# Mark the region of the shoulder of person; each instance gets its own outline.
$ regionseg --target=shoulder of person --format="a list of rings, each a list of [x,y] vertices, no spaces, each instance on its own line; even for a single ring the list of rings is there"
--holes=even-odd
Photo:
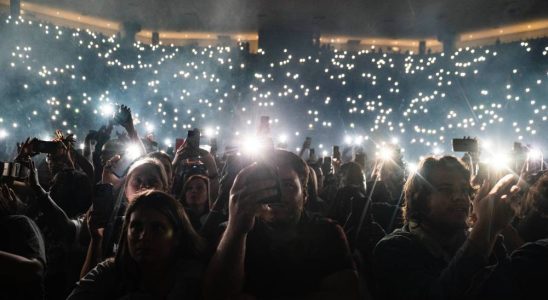
[[[374,250],[375,254],[380,254],[383,252],[391,251],[395,251],[400,252],[407,251],[411,248],[420,246],[415,235],[408,231],[404,228],[398,229],[391,233],[387,235],[378,242]]]
[[[25,228],[30,228],[30,229],[35,231],[39,234],[40,232],[36,224],[33,220],[28,217],[24,215],[8,215],[10,216],[5,216],[0,218],[0,225],[2,226],[6,226],[15,227],[20,229]]]

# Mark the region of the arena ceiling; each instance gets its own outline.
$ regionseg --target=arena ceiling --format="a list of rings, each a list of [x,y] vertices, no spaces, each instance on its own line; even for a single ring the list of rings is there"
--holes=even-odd
[[[143,29],[163,31],[253,32],[266,27],[275,28],[279,27],[317,30],[323,34],[338,34],[364,36],[379,36],[393,38],[419,38],[436,36],[442,32],[454,32],[459,33],[488,28],[494,28],[515,23],[548,18],[548,0],[220,0],[31,0],[27,2],[46,5],[56,8],[74,11],[92,17],[100,17],[119,22],[130,21],[140,23]]]

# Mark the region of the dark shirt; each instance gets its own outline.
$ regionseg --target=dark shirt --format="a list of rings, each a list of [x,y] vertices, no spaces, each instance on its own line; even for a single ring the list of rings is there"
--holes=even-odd
[[[474,246],[467,240],[463,229],[462,245],[454,254],[448,253],[433,239],[427,236],[422,230],[414,229],[410,230],[408,224],[383,238],[377,245],[374,251],[375,275],[377,284],[376,293],[379,299],[467,299],[477,294],[480,286],[492,272],[487,267],[507,258],[505,251],[499,239],[494,250],[492,260],[488,261],[480,255],[476,254]]]
[[[157,296],[143,291],[139,289],[139,284],[137,278],[131,278],[123,273],[120,268],[117,268],[113,260],[109,259],[99,264],[81,279],[77,283],[72,292],[67,299],[71,300],[88,299],[136,299],[147,300],[158,299]],[[180,259],[174,263],[175,273],[174,283],[169,292],[164,299],[168,300],[183,299],[200,299],[201,289],[200,281],[203,274],[203,266],[200,261]],[[134,276],[137,274],[129,274]]]
[[[517,226],[518,233],[522,237],[525,242],[533,242],[544,238],[548,238],[548,218],[544,217],[537,211],[533,211],[526,216],[521,220]]]
[[[26,216],[18,215],[0,217],[0,250],[6,252],[24,257],[28,259],[36,259],[41,262],[45,269],[46,263],[46,259],[44,242],[39,230],[35,223]],[[0,286],[0,299],[44,299],[44,292],[43,279],[39,278],[37,281],[23,285],[7,286],[4,282]]]
[[[356,270],[342,228],[330,220],[323,218],[311,217],[304,213],[295,231],[295,236],[287,241],[275,243],[271,238],[274,229],[268,227],[265,223],[258,221],[247,237],[245,264],[245,280],[244,293],[252,294],[261,299],[276,298],[301,297],[312,292],[318,291],[322,280],[330,275],[343,270]]]
[[[482,299],[514,300],[515,299],[542,299],[546,298],[546,284],[548,281],[548,239],[543,239],[530,243],[526,244],[514,251],[507,262],[501,265],[495,270],[485,286],[480,297]]]

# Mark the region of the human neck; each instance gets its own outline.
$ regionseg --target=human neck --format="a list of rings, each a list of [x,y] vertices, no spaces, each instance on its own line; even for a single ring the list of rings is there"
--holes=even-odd
[[[157,295],[167,295],[169,292],[173,283],[174,276],[173,275],[173,268],[171,268],[169,261],[158,263],[146,263],[140,265],[141,277],[140,285],[142,290]]]
[[[188,208],[194,213],[200,216],[206,213],[206,206],[204,205],[193,205]]]
[[[420,225],[421,229],[426,232],[429,236],[439,243],[441,247],[452,252],[460,247],[460,243],[466,231],[462,228],[449,228],[427,222],[422,222]]]

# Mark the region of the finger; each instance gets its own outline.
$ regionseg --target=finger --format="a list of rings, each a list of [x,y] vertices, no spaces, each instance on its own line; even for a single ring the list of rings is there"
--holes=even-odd
[[[513,185],[514,185],[518,182],[518,178],[514,175],[513,174],[509,174],[507,175],[506,175],[497,182],[493,188],[490,193],[497,195],[499,197],[504,194],[508,193]]]
[[[243,192],[246,193],[252,194],[261,191],[261,190],[275,188],[277,184],[276,180],[270,179],[266,179],[268,180],[262,180],[258,181],[248,182],[247,183],[242,189]]]
[[[3,183],[0,189],[1,189],[2,196],[7,199],[9,199],[9,192],[7,190],[7,186],[4,184]]]
[[[16,202],[18,198],[14,191],[12,190],[14,189],[8,188],[8,190],[10,197],[12,201]]]
[[[489,181],[486,179],[485,179],[479,190],[477,194],[477,199],[481,199],[485,198],[491,189],[491,185]]]

